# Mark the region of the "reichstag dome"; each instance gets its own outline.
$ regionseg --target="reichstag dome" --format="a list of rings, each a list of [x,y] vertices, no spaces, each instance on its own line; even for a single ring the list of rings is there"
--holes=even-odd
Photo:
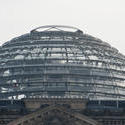
[[[99,39],[85,33],[79,29],[74,27],[67,26],[51,25],[46,26],[42,26],[34,29],[29,33],[22,35],[4,43],[0,48],[0,99],[19,99],[29,97],[41,97],[70,98],[83,98],[92,100],[97,99],[111,100],[115,99],[125,99],[125,56],[121,54],[118,50],[107,43]]]

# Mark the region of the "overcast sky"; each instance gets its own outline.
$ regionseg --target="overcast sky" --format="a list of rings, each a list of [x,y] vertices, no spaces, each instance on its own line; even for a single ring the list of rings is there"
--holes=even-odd
[[[78,27],[86,33],[92,35],[101,39],[109,43],[114,47],[116,47],[119,51],[125,55],[125,0],[0,0],[0,44],[1,44],[13,38],[14,37],[24,34],[28,32],[36,27],[44,25],[68,25]]]

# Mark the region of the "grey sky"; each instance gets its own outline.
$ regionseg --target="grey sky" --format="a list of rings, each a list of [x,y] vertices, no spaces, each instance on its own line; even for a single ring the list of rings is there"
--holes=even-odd
[[[22,34],[24,34],[36,27],[44,25],[55,25],[53,24],[60,25],[67,25],[74,26],[80,28],[84,32],[99,38],[109,43],[114,47],[115,47],[119,50],[124,54],[125,54],[125,0],[0,0],[0,44]]]

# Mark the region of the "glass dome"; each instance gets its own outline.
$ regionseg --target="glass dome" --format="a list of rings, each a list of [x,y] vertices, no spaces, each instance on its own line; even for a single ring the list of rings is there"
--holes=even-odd
[[[66,26],[51,25],[53,26],[45,26],[39,27],[24,35],[15,38],[3,44],[0,48],[0,87],[1,85],[0,94],[0,98],[12,98],[29,97],[33,96],[38,97],[38,96],[49,97],[53,97],[66,98],[64,97],[73,98],[77,98],[102,99],[125,99],[125,56],[118,52],[118,50],[114,48],[107,43],[90,35],[85,34],[77,28]]]

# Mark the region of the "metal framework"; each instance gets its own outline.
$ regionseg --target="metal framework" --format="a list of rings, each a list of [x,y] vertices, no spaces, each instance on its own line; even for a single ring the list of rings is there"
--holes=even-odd
[[[43,26],[32,30],[31,32],[13,39],[3,44],[0,48],[0,99],[31,97],[29,96],[40,96],[65,98],[66,97],[77,98],[77,97],[93,99],[125,99],[125,56],[118,52],[118,50],[114,48],[107,43],[101,40],[87,34],[85,34],[77,28],[66,26],[51,25],[53,26]]]

